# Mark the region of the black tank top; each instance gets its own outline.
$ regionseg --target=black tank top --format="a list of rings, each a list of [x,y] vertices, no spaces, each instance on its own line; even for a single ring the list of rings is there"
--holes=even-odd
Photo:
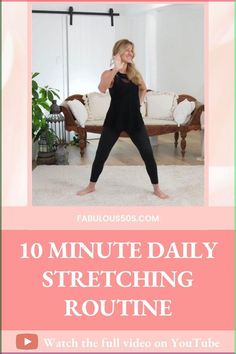
[[[138,130],[144,123],[140,111],[139,90],[138,86],[128,79],[127,75],[122,73],[118,72],[114,78],[113,86],[109,90],[111,98],[110,106],[106,115],[104,126],[109,127],[117,131],[121,131],[132,132]]]

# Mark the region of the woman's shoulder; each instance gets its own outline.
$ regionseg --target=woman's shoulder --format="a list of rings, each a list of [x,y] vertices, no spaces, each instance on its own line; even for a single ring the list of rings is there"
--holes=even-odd
[[[112,69],[108,69],[108,70],[103,71],[101,75],[104,76],[102,75],[107,75],[111,73],[112,71]]]

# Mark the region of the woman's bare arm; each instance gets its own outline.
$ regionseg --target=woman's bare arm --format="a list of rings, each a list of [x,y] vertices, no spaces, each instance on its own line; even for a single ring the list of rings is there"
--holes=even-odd
[[[144,81],[142,77],[141,78],[141,84],[139,86],[139,95],[140,105],[142,105],[143,104],[147,89]]]
[[[104,71],[102,75],[101,76],[100,85],[99,83],[98,89],[101,91],[99,92],[105,93],[107,89],[111,87],[113,83],[113,80],[118,71],[122,69],[124,65],[121,60],[120,54],[117,54],[113,57],[114,61],[114,67],[113,69]]]
[[[98,88],[100,92],[105,93],[107,89],[111,87],[113,82],[113,80],[118,71],[117,69],[113,68],[112,70],[108,70],[104,71],[102,75],[101,74],[101,79]]]

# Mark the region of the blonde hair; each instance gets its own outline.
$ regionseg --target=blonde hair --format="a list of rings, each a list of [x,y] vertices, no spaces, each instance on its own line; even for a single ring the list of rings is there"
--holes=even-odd
[[[137,69],[136,68],[134,63],[128,63],[126,72],[129,79],[130,80],[135,84],[138,85],[142,85],[143,83],[143,81],[141,75]],[[134,44],[130,41],[127,39],[121,39],[115,43],[113,47],[112,54],[114,56],[119,53],[123,52],[127,47],[127,46],[131,45],[133,50],[134,55],[135,57],[134,48]]]

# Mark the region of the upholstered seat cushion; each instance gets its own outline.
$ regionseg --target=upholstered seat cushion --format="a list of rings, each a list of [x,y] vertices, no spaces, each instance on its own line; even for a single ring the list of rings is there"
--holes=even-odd
[[[86,126],[102,126],[104,122],[104,119],[88,119],[86,122]]]
[[[154,118],[146,118],[148,117],[144,118],[144,121],[145,125],[154,125],[152,126],[159,125],[177,125],[177,123],[173,120],[162,119]]]
[[[149,118],[144,118],[144,121],[145,125],[154,125],[152,126],[159,125],[177,125],[176,121],[163,119]],[[102,126],[104,121],[104,119],[100,120],[96,119],[88,119],[85,124],[87,126]]]

